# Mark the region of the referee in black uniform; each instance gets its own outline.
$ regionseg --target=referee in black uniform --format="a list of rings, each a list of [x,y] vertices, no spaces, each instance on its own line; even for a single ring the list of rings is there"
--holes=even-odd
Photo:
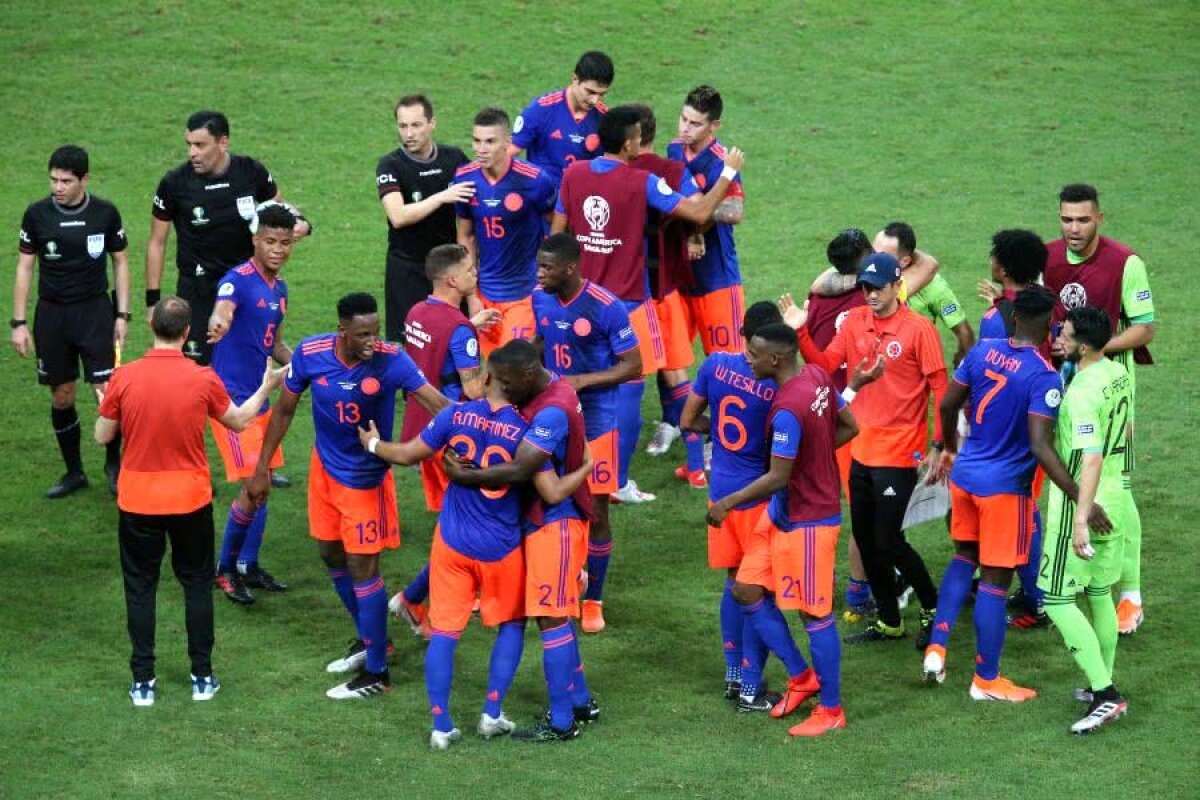
[[[403,342],[404,322],[409,310],[432,293],[432,286],[425,274],[425,260],[430,250],[439,245],[456,243],[456,225],[453,204],[473,197],[474,186],[466,184],[450,185],[457,169],[469,161],[460,149],[432,141],[436,123],[431,102],[422,94],[412,94],[399,99],[394,110],[401,147],[380,158],[376,172],[377,189],[389,222],[389,230],[385,280],[386,314],[386,339],[396,342]]]
[[[100,396],[116,364],[114,344],[124,344],[128,324],[130,279],[127,255],[127,240],[118,209],[111,203],[88,192],[89,157],[82,147],[68,145],[55,150],[48,163],[51,195],[28,206],[22,220],[13,300],[12,344],[23,358],[36,351],[38,382],[49,386],[52,394],[51,421],[67,471],[59,483],[48,489],[45,496],[57,500],[89,485],[82,466],[80,425],[75,406],[76,386],[81,360],[85,379]],[[120,462],[120,439],[108,443],[105,469],[110,491],[115,495]],[[36,260],[38,267],[38,296],[32,334],[25,315]],[[115,292],[110,300],[107,268],[110,255],[113,264]]]
[[[227,270],[242,263],[254,254],[249,225],[259,204],[272,199],[283,203],[271,173],[258,160],[229,152],[230,125],[224,114],[214,111],[199,111],[187,119],[185,137],[188,148],[188,161],[167,173],[159,183],[153,202],[151,228],[146,257],[146,305],[151,309],[160,297],[166,247],[171,225],[175,225],[177,240],[176,264],[179,271],[177,294],[189,302],[192,312],[191,331],[183,352],[203,366],[211,362],[211,347],[206,341],[207,321],[213,310],[217,286]],[[298,238],[311,233],[311,224],[299,214],[294,235]]]

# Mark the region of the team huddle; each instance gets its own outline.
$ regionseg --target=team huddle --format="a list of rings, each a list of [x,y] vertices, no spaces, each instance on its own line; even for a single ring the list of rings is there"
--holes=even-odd
[[[218,112],[199,112],[187,120],[188,159],[158,185],[146,258],[146,299],[156,340],[213,369],[223,387],[207,413],[228,481],[239,483],[218,553],[197,553],[197,574],[239,605],[289,587],[259,564],[271,489],[287,487],[282,446],[304,392],[310,394],[315,440],[306,480],[310,535],[355,629],[351,645],[326,670],[350,676],[326,693],[334,700],[366,699],[390,691],[388,611],[428,641],[423,667],[435,749],[446,749],[463,735],[450,714],[456,646],[473,615],[497,630],[477,733],[540,742],[570,741],[601,714],[584,672],[579,635],[605,631],[605,587],[615,540],[610,505],[655,502],[628,473],[642,433],[645,378],[654,375],[662,410],[646,453],[661,458],[680,440],[686,457],[673,474],[707,496],[708,565],[726,573],[718,610],[726,698],[741,712],[787,717],[815,698],[791,735],[818,736],[847,725],[841,694],[842,645],[885,646],[908,635],[903,611],[915,596],[920,675],[932,687],[945,681],[950,630],[972,596],[977,647],[969,696],[976,701],[1024,702],[1038,694],[1000,673],[1006,630],[1056,626],[1088,681],[1076,694],[1087,710],[1070,731],[1087,734],[1127,713],[1112,676],[1118,635],[1133,633],[1144,620],[1140,590],[1141,528],[1132,494],[1134,363],[1148,363],[1155,315],[1144,264],[1131,249],[1098,233],[1103,218],[1095,188],[1072,183],[1058,197],[1063,239],[1047,244],[1031,230],[999,230],[980,292],[992,304],[976,330],[910,225],[893,221],[872,239],[854,227],[835,235],[803,305],[787,296],[746,306],[733,228],[744,220],[743,153],[718,141],[724,100],[711,85],[687,93],[665,158],[655,153],[656,113],[645,105],[604,106],[616,73],[609,57],[593,50],[580,57],[567,86],[534,99],[514,120],[499,107],[480,110],[470,132],[474,158],[432,139],[437,122],[428,97],[408,94],[394,106],[401,147],[380,159],[375,181],[389,225],[384,307],[368,292],[338,299],[336,330],[285,344],[288,290],[281,271],[312,224],[280,195],[272,174],[254,159],[229,153],[229,122]],[[58,500],[86,487],[74,400],[79,361],[101,401],[96,438],[107,443],[105,475],[123,513],[161,514],[161,493],[120,448],[132,373],[118,363],[131,311],[127,242],[116,207],[87,192],[87,153],[65,146],[50,158],[52,196],[30,206],[22,223],[12,342],[23,356],[36,347],[39,380],[52,388],[52,422],[68,472],[47,494]],[[428,563],[401,591],[388,598],[380,558],[401,541],[393,464],[417,469],[427,508],[437,514]],[[548,711],[521,729],[503,712],[532,618],[541,636]],[[905,533],[914,495],[938,498],[956,551],[938,584]],[[132,701],[154,704],[153,635],[135,634],[134,611],[158,583],[125,588],[134,645]],[[212,636],[193,638],[194,585],[189,601],[189,652],[193,652],[193,698],[207,701],[220,686],[208,663]],[[833,611],[844,498],[851,522],[843,639]],[[178,298],[160,293],[170,229],[177,234]],[[789,674],[782,692],[769,691],[762,673],[771,653]],[[35,259],[40,268],[34,336],[24,320]],[[784,614],[798,611],[810,646],[806,660]],[[935,324],[940,321],[958,344],[949,367]],[[192,505],[211,507],[212,487],[189,487]],[[1036,504],[1048,480],[1045,519]]]

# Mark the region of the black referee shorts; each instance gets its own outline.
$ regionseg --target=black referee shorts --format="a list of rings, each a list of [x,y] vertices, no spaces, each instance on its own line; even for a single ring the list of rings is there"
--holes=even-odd
[[[207,325],[215,305],[217,288],[224,273],[220,275],[205,274],[198,276],[180,271],[177,287],[177,294],[189,303],[191,310],[191,326],[188,339],[184,345],[184,354],[203,366],[211,363],[212,347],[207,341]]]
[[[410,309],[417,304],[424,301],[432,292],[431,282],[426,278],[423,263],[398,258],[388,253],[385,276],[385,308],[386,312],[385,337],[388,341],[404,343],[404,321]]]
[[[55,386],[76,381],[79,376],[79,363],[83,362],[84,378],[90,384],[106,383],[109,379],[115,364],[113,309],[108,294],[103,294],[94,298],[76,303],[60,304],[39,300],[36,308],[33,329],[37,362],[38,382],[43,385]]]

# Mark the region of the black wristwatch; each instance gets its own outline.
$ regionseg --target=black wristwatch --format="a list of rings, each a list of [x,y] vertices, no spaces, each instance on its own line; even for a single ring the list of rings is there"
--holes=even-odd
[[[129,312],[125,312],[119,311],[115,313],[115,317],[124,321],[129,322],[132,320],[132,314]]]
[[[27,320],[21,319],[12,318],[10,321],[10,328],[14,330],[20,327],[27,325]]]

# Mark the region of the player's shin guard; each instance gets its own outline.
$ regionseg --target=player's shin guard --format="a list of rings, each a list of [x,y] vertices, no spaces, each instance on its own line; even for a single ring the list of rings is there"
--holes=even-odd
[[[570,681],[568,686],[572,707],[585,707],[593,699],[587,683],[579,645],[578,634],[574,627],[574,623],[569,621],[568,624],[571,628],[572,637],[570,645],[571,659],[571,668]]]
[[[543,648],[543,665],[549,700],[551,725],[558,730],[565,730],[570,727],[573,721],[572,700],[570,690],[573,668],[573,647],[575,638],[571,624],[567,622],[560,626],[540,631]]]
[[[403,594],[405,598],[409,603],[414,605],[425,602],[429,592],[429,564],[427,562],[418,574],[403,590]]]
[[[767,596],[753,604],[742,606],[742,611],[751,621],[761,641],[783,662],[790,677],[795,677],[806,671],[809,667],[796,645],[787,622],[771,597]]]
[[[1003,587],[981,582],[976,597],[974,613],[977,646],[976,675],[985,680],[993,680],[998,676],[1000,659],[1003,648],[1007,624],[1006,610],[1007,590]]]
[[[79,420],[75,406],[73,405],[63,409],[51,408],[51,420],[59,449],[68,473],[81,474],[83,470],[80,445],[81,439],[81,433]]]
[[[725,681],[739,681],[741,677],[741,667],[743,656],[743,630],[745,626],[745,619],[738,604],[732,594],[733,579],[727,579],[720,603],[720,624],[726,669]]]
[[[231,505],[223,537],[218,560],[218,572],[231,572],[239,559],[247,533],[256,516],[242,510],[236,499]]]
[[[840,677],[841,643],[832,614],[820,619],[806,624],[805,629],[809,637],[813,666],[820,683],[820,705],[829,708],[836,708],[840,706]]]
[[[1108,687],[1112,684],[1112,674],[1104,659],[1096,632],[1082,611],[1078,607],[1074,596],[1057,596],[1046,594],[1045,599],[1045,609],[1051,620],[1061,633],[1067,648],[1086,677],[1090,688],[1096,690]]]
[[[1030,546],[1028,562],[1016,569],[1023,595],[1035,604],[1031,611],[1037,611],[1041,609],[1043,592],[1037,585],[1038,573],[1040,566],[1042,551],[1043,529],[1041,510],[1035,507],[1033,514],[1034,522],[1034,528]]]
[[[762,681],[762,674],[768,653],[768,649],[761,639],[750,616],[743,611],[744,626],[743,639],[743,656],[741,664],[741,696],[752,700],[758,695]]]
[[[673,426],[679,427],[682,411],[691,388],[690,379],[666,388],[668,398],[664,403],[664,421]],[[663,386],[660,382],[660,394]]]
[[[645,389],[644,378],[618,385],[617,397],[618,401],[617,411],[618,433],[618,487],[625,486],[628,481],[629,467],[637,446],[642,426],[641,404]]]
[[[1085,591],[1088,604],[1091,614],[1091,625],[1097,639],[1102,658],[1110,675],[1113,673],[1117,646],[1119,636],[1117,612],[1111,597],[1111,587],[1089,587]],[[1101,689],[1105,686],[1094,686],[1092,688]]]
[[[584,599],[602,601],[604,584],[614,542],[610,540],[603,542],[589,542],[587,560],[588,584]]]
[[[939,588],[939,598],[930,641],[930,645],[937,645],[945,649],[953,626],[964,602],[970,591],[977,564],[962,555],[955,555],[946,570]]]
[[[243,571],[247,568],[258,563],[259,552],[263,539],[267,518],[267,503],[262,503],[255,513],[253,520],[245,532],[245,538],[240,552],[237,557],[237,563],[239,570]]]
[[[359,626],[358,605],[354,589],[354,585],[346,568],[329,568],[328,572],[335,590],[355,625],[358,636],[362,640],[363,634]]]
[[[525,618],[502,623],[499,627],[491,655],[489,666],[488,688],[483,713],[495,718],[500,716],[504,699],[511,685],[521,659],[523,651]]]
[[[684,440],[686,451],[686,457],[687,469],[690,474],[699,471],[703,471],[705,467],[704,448],[704,439],[700,434],[689,432],[684,435]]]
[[[1142,540],[1142,528],[1139,514],[1135,507],[1132,514],[1125,520],[1121,529],[1124,534],[1124,548],[1122,562],[1122,571],[1119,583],[1122,599],[1129,597],[1140,606],[1142,602],[1140,591],[1140,575]]]
[[[425,677],[428,697],[435,731],[450,732],[453,726],[449,708],[449,703],[454,671],[454,655],[462,632],[441,631],[434,628],[425,655]]]
[[[357,614],[360,637],[366,646],[366,671],[380,673],[387,669],[387,597],[382,576],[377,576],[362,583],[354,583],[353,588],[358,610]]]

